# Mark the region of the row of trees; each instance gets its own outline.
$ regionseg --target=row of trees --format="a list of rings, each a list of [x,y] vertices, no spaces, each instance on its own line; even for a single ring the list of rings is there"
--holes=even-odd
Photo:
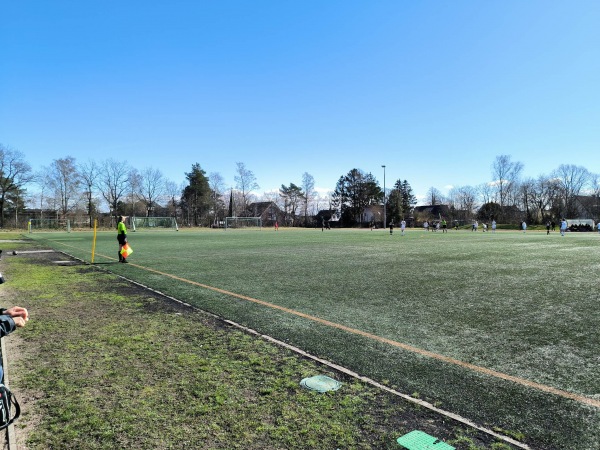
[[[151,167],[139,171],[125,163],[110,159],[99,163],[92,161],[77,166],[73,157],[53,161],[52,165],[32,178],[41,187],[40,202],[40,212],[46,208],[57,212],[59,219],[77,211],[85,210],[91,225],[93,217],[97,216],[103,204],[108,206],[110,216],[122,215],[143,216],[165,216],[176,217],[181,222],[195,226],[208,226],[212,222],[224,217],[226,210],[224,198],[224,182],[219,173],[213,173],[208,176],[198,163],[192,165],[191,171],[185,174],[187,182],[180,186],[165,178],[161,171]],[[243,163],[237,163],[236,198],[238,206],[231,215],[243,215],[253,190],[258,188],[254,174],[246,168]],[[230,210],[235,205],[232,200]]]
[[[91,224],[92,219],[108,209],[109,215],[166,216],[178,217],[178,222],[195,226],[209,226],[222,220],[226,216],[246,216],[250,203],[259,200],[275,202],[284,213],[286,225],[311,225],[319,208],[340,212],[343,225],[350,226],[363,223],[369,207],[385,205],[390,223],[410,217],[417,200],[408,181],[399,178],[385,194],[374,176],[356,168],[340,177],[333,191],[324,197],[317,195],[313,176],[305,172],[300,183],[282,184],[278,192],[264,194],[260,199],[255,193],[259,188],[255,175],[241,162],[236,163],[235,187],[227,188],[220,174],[205,172],[199,164],[193,164],[182,186],[170,181],[156,168],[147,168],[139,171],[126,163],[110,159],[100,162],[90,161],[80,164],[70,156],[54,160],[49,166],[34,174],[23,154],[0,144],[0,227],[13,213],[16,222],[28,204],[40,212],[60,219],[78,214]],[[426,203],[448,205],[453,219],[466,221],[474,219],[508,222],[526,220],[531,224],[561,217],[598,219],[600,215],[600,177],[580,166],[562,165],[551,173],[534,178],[522,178],[523,164],[512,160],[510,156],[502,155],[496,158],[491,167],[491,181],[478,186],[463,186],[452,188],[446,197],[434,186],[428,191]],[[31,195],[26,188],[35,186]]]
[[[512,161],[510,156],[502,155],[497,157],[492,166],[492,177],[494,181],[477,186],[463,186],[453,188],[445,199],[438,194],[439,201],[447,204],[466,220],[473,218],[488,221],[494,218],[500,222],[509,223],[525,220],[529,223],[543,223],[561,218],[584,218],[598,220],[600,216],[600,177],[581,166],[563,164],[549,174],[543,174],[535,178],[522,178],[523,165],[519,162]]]
[[[14,213],[14,225],[19,226],[19,212],[21,212],[21,222],[32,217],[22,215],[28,205],[40,215],[33,218],[54,218],[58,219],[78,217],[85,218],[85,223],[91,226],[93,219],[108,209],[108,216],[124,215],[147,216],[167,216],[176,217],[180,223],[196,226],[208,226],[223,220],[225,216],[243,216],[247,214],[249,203],[258,199],[254,193],[259,187],[254,174],[241,162],[236,163],[235,186],[226,193],[224,180],[218,172],[207,175],[198,163],[192,165],[191,171],[185,174],[187,181],[180,186],[164,177],[160,170],[150,167],[139,171],[126,163],[109,159],[101,162],[91,161],[80,164],[71,156],[54,160],[49,167],[45,167],[37,173],[33,172],[22,153],[0,144],[0,227],[4,227],[10,213]],[[275,200],[280,204],[293,225],[300,207],[307,223],[312,212],[309,207],[314,205],[317,198],[312,175],[304,173],[301,188],[292,183],[288,186],[282,185],[280,193]],[[26,190],[27,186],[34,187],[35,193],[31,194]]]
[[[536,178],[522,178],[523,164],[513,160],[507,155],[501,155],[496,158],[491,166],[492,181],[476,186],[453,187],[446,197],[435,187],[430,188],[427,194],[426,205],[446,205],[449,217],[445,219],[467,222],[476,219],[487,221],[495,220],[502,223],[519,223],[524,220],[532,224],[543,223],[563,217],[600,220],[600,176],[592,173],[582,166],[563,164],[547,175],[541,175]],[[402,219],[410,218],[417,201],[407,180],[397,180],[392,189],[384,193],[373,175],[354,168],[347,175],[340,177],[332,196],[334,206],[341,211],[341,218],[344,225],[351,225],[365,222],[365,212],[372,206],[385,204],[388,213],[389,221],[398,223]],[[433,218],[423,216],[417,219],[424,220]]]

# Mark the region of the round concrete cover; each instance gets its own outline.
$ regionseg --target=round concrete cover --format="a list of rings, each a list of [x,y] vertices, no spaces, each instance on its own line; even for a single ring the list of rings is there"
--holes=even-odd
[[[339,389],[341,387],[342,383],[327,376],[323,375],[318,375],[311,377],[302,379],[300,383],[302,387],[320,392],[334,391]]]

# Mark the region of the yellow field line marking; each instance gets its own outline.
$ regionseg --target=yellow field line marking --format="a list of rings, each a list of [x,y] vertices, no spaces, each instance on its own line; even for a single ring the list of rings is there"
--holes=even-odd
[[[451,364],[507,381],[572,400],[588,405],[600,408],[600,400],[593,399],[585,396],[566,391],[518,377],[510,375],[466,362],[386,338],[330,321],[285,307],[219,288],[183,278],[151,268],[130,263],[132,266],[170,278],[229,296],[285,312],[324,325],[350,333],[361,336],[424,356]],[[116,259],[103,255],[98,255],[112,260]]]

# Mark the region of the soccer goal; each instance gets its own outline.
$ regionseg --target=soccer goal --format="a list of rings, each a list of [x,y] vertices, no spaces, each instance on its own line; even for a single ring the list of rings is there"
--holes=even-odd
[[[259,217],[225,217],[225,231],[229,228],[246,229],[262,229],[262,219]]]
[[[175,217],[130,217],[132,231],[136,231],[158,229],[173,229],[178,231],[178,226]]]
[[[71,223],[69,219],[29,219],[28,224],[28,232],[31,233],[38,231],[47,231],[51,230],[60,231],[64,231],[71,232]]]

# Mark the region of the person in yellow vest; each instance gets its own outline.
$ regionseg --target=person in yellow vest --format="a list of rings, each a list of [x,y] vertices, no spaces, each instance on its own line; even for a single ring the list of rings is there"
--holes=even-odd
[[[118,219],[119,221],[117,227],[118,233],[117,238],[119,245],[119,250],[118,254],[119,258],[119,262],[123,263],[127,263],[127,260],[123,256],[121,252],[122,248],[127,242],[127,231],[123,216],[119,216]]]

